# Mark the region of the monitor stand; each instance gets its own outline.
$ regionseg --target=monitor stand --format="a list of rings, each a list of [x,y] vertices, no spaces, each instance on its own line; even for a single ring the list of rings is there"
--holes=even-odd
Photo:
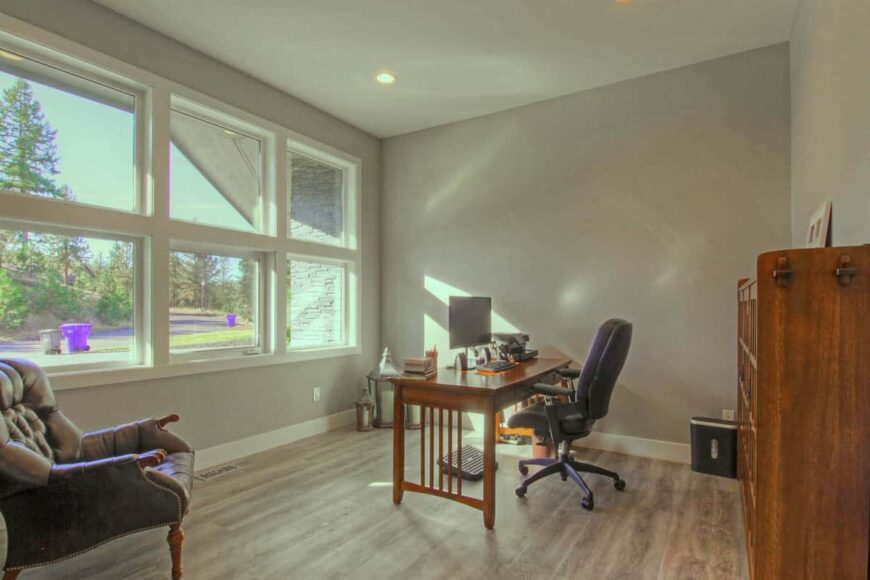
[[[477,347],[474,347],[474,355],[472,359],[469,360],[468,347],[465,347],[464,352],[457,354],[454,364],[454,369],[462,371],[475,370],[477,367],[478,351]],[[484,359],[486,362],[490,362],[494,359],[489,347],[484,347],[483,352]]]
[[[454,366],[457,371],[466,371],[470,370],[469,366],[468,355],[468,349],[466,346],[465,352],[457,354],[455,359]]]

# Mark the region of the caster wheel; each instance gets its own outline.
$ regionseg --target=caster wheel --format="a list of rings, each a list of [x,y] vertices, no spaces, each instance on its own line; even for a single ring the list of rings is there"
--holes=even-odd
[[[520,465],[519,468],[519,472],[524,476],[528,475],[529,471],[528,467],[524,465]]]
[[[521,485],[515,488],[515,493],[517,497],[524,497],[526,493],[527,489],[525,486]]]
[[[623,491],[624,490],[626,486],[626,482],[622,479],[618,479],[614,481],[614,485],[615,489],[619,491]]]
[[[594,507],[594,501],[592,497],[588,497],[584,497],[582,500],[581,504],[584,509],[588,511],[592,511]]]

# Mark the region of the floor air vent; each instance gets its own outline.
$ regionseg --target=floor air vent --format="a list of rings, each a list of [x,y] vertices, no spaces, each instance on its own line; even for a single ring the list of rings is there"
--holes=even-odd
[[[238,466],[231,464],[200,472],[195,475],[195,478],[202,481],[209,481],[225,475],[236,471],[240,469]]]

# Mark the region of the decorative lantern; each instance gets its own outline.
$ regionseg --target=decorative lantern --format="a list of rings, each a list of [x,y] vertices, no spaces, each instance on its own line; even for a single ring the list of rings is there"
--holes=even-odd
[[[374,398],[374,426],[380,428],[391,428],[393,424],[393,414],[394,410],[393,401],[393,385],[390,379],[401,375],[392,363],[389,349],[385,348],[380,364],[367,375],[369,390]]]
[[[367,388],[361,388],[361,397],[356,403],[357,429],[359,431],[372,431],[372,420],[374,403]]]

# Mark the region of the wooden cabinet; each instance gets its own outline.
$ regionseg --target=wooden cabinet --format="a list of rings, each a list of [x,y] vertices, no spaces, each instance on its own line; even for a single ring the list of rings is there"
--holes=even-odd
[[[738,287],[738,467],[750,570],[753,580],[776,580],[867,579],[870,526],[870,246],[775,251],[758,256],[756,280],[742,280]]]

